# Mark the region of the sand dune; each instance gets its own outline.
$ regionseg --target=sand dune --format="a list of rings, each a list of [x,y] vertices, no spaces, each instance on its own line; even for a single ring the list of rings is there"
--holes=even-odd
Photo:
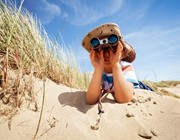
[[[135,92],[134,98],[131,102],[123,104],[115,103],[110,94],[108,97],[103,103],[104,112],[101,117],[101,119],[98,130],[92,130],[91,126],[96,124],[96,120],[98,119],[98,115],[97,104],[93,106],[85,104],[85,92],[74,89],[69,88],[62,85],[58,85],[50,81],[46,81],[46,92],[44,108],[42,119],[39,131],[36,139],[43,140],[111,140],[141,140],[145,139],[162,140],[180,140],[180,99],[168,96],[160,96],[155,93],[148,91],[137,89]],[[34,112],[30,110],[26,109],[21,109],[20,113],[17,114],[13,119],[11,123],[11,130],[9,130],[8,123],[1,116],[0,121],[0,139],[3,140],[31,140],[35,133],[37,126],[40,112]],[[41,98],[39,101],[39,106],[41,103]]]
[[[175,95],[180,97],[180,85],[179,84],[173,87],[162,88],[164,89],[174,94],[175,94]]]

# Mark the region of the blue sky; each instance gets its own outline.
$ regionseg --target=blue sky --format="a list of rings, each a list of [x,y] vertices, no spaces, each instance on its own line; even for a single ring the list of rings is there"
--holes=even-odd
[[[108,22],[116,22],[120,27],[125,40],[133,46],[137,53],[137,57],[133,64],[135,68],[138,79],[143,80],[161,81],[162,80],[180,80],[180,7],[180,0],[93,0],[24,0],[23,7],[27,8],[31,13],[39,19],[50,37],[58,38],[60,45],[62,41],[58,35],[61,34],[66,45],[72,47],[74,51],[83,72],[93,71],[89,58],[89,54],[81,47],[81,42],[85,34],[95,27]]]

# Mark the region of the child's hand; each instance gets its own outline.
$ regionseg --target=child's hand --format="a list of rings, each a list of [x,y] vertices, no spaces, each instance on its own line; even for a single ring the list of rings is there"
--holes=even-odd
[[[102,51],[99,53],[94,50],[91,50],[90,55],[91,62],[92,64],[95,69],[98,69],[102,71],[104,70],[104,62],[103,55],[103,51]]]
[[[121,61],[122,56],[123,46],[121,42],[119,41],[117,46],[117,50],[114,54],[112,50],[110,50],[110,59],[112,67],[113,67],[118,64],[119,64],[120,59]]]

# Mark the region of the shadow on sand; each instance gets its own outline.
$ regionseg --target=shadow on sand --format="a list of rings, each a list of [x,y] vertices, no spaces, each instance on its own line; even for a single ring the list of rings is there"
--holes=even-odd
[[[77,108],[77,110],[78,110],[83,113],[86,113],[89,109],[93,107],[94,106],[86,104],[85,99],[85,92],[83,91],[79,91],[75,92],[69,92],[61,93],[58,97],[58,99],[61,105],[66,106],[68,105],[69,106]]]
[[[76,92],[67,92],[61,93],[58,97],[58,99],[61,105],[66,106],[68,105],[69,106],[77,108],[77,110],[78,110],[83,113],[85,113],[94,106],[92,105],[90,105],[86,104],[85,99],[85,94],[87,94],[83,91],[78,91]],[[103,100],[103,103],[110,103],[114,104],[116,102],[112,99],[106,98],[104,102]]]

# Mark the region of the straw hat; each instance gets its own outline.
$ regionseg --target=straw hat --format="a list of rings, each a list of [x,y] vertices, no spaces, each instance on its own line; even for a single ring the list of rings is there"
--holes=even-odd
[[[89,32],[83,39],[82,42],[82,46],[89,52],[91,51],[92,47],[91,42],[90,44],[91,40],[91,39],[96,38],[100,38],[107,37],[113,34],[114,34],[118,35],[121,39],[121,43],[123,44],[124,58],[121,60],[129,62],[135,61],[134,60],[136,56],[135,50],[133,49],[131,45],[124,41],[123,40],[123,39],[120,29],[118,25],[114,23],[106,23],[108,24],[104,24],[98,27],[97,27]]]

